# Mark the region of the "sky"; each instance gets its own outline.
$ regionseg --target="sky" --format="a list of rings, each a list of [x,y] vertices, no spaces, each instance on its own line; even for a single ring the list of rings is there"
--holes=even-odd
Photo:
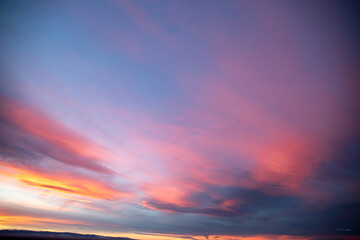
[[[75,1],[16,0],[1,2],[0,23],[0,228],[75,232],[128,237],[145,240],[187,239],[200,240],[293,240],[360,239],[360,186],[359,69],[359,29],[357,25],[359,4],[351,1],[229,0],[225,1],[153,0],[148,1],[82,0]]]

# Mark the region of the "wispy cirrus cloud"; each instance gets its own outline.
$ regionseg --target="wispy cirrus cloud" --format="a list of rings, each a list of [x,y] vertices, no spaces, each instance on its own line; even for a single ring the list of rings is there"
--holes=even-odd
[[[321,3],[291,3],[280,1],[273,4],[256,2],[159,2],[155,3],[129,2],[54,3],[41,1],[30,8],[8,5],[12,13],[3,15],[11,23],[4,31],[5,54],[0,56],[8,68],[4,82],[18,81],[11,88],[1,89],[0,129],[1,171],[7,184],[1,188],[8,193],[5,200],[19,204],[17,212],[27,210],[26,218],[61,219],[56,224],[61,225],[64,219],[98,224],[96,230],[113,232],[123,228],[157,235],[187,237],[191,239],[290,238],[298,239],[346,234],[335,231],[342,226],[353,230],[349,235],[357,235],[358,223],[354,221],[359,204],[357,162],[359,153],[358,100],[351,53],[353,39],[346,39],[346,25],[334,2],[329,8],[323,8]],[[55,210],[44,213],[19,201],[21,193],[38,206],[50,199],[44,209],[62,209],[73,214],[65,216]]]
[[[16,100],[1,95],[1,130],[4,132],[2,142],[4,143],[3,154],[12,155],[16,158],[16,154],[23,155],[29,154],[30,158],[34,159],[34,156],[45,156],[66,164],[102,173],[113,173],[111,170],[101,164],[102,159],[112,157],[110,152],[96,144],[90,140],[85,138],[47,117],[39,111]]]

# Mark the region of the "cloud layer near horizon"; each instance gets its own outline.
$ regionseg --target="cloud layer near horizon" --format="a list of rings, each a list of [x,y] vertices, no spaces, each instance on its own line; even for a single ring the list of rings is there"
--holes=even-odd
[[[243,235],[249,237],[274,236],[313,237],[359,235],[359,223],[355,220],[359,213],[359,161],[360,154],[358,85],[356,78],[354,43],[357,37],[351,28],[350,9],[338,3],[273,1],[246,2],[228,1],[193,2],[81,1],[75,2],[35,1],[31,4],[23,0],[3,3],[6,11],[2,11],[0,115],[0,173],[3,184],[0,188],[1,226],[22,228],[82,231],[90,230],[101,233],[132,233],[163,234],[212,239]]]

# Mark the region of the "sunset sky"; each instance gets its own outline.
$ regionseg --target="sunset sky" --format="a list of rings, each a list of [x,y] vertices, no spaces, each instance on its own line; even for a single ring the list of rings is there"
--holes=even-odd
[[[358,58],[359,44],[358,5],[350,1],[240,0],[236,1],[170,0],[147,1],[43,0],[1,1],[0,28],[0,229],[21,229],[74,232],[127,237],[145,240],[179,239],[216,240],[274,240],[341,239],[360,239],[360,192],[360,92]]]

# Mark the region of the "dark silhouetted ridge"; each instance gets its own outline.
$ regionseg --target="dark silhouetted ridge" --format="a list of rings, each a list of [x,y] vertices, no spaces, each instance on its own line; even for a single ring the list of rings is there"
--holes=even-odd
[[[0,238],[3,240],[7,240],[34,239],[44,240],[49,239],[53,240],[57,239],[74,240],[126,240],[135,240],[135,239],[124,237],[110,237],[97,235],[87,234],[81,234],[65,232],[58,232],[40,231],[18,230],[0,230]]]

